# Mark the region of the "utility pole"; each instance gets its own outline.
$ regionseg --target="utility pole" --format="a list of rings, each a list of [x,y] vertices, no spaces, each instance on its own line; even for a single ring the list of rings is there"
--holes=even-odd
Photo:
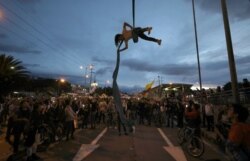
[[[232,44],[230,28],[228,17],[227,7],[226,0],[221,0],[221,5],[223,17],[225,33],[226,41],[228,56],[230,72],[231,79],[231,83],[233,98],[234,103],[240,103],[239,93],[238,90],[238,86],[237,75],[235,63],[234,56],[233,48]]]
[[[201,73],[200,66],[199,53],[198,40],[197,33],[196,20],[195,11],[194,0],[192,0],[192,4],[193,14],[194,23],[195,35],[196,48],[197,56],[198,68],[199,80],[200,88],[200,92],[202,90],[202,86]]]
[[[161,96],[161,82],[159,74],[158,76],[158,85],[159,83],[158,88],[158,95]]]
[[[87,87],[87,76],[88,78],[87,74],[88,66],[86,66],[85,71],[85,76],[84,74],[85,80],[85,87]]]
[[[91,64],[89,67],[90,69],[90,87],[91,89],[92,77],[93,73],[94,65]]]

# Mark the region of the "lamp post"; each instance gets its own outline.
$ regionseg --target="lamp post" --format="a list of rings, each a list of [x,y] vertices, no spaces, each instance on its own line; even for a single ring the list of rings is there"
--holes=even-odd
[[[65,79],[64,78],[60,78],[58,81],[58,97],[61,93],[61,84],[65,83]]]
[[[223,17],[225,33],[227,49],[228,53],[229,65],[230,70],[231,82],[233,98],[234,103],[239,103],[240,101],[239,95],[238,88],[237,76],[235,63],[233,49],[231,37],[230,27],[228,18],[228,14],[227,9],[226,0],[221,0],[221,5]]]
[[[85,76],[84,74],[85,82],[85,87],[87,87],[87,80],[88,76],[87,73],[88,67],[86,67],[85,70]]]
[[[90,85],[91,87],[92,80],[92,76],[94,67],[95,66],[91,64],[90,66],[89,64],[90,74]]]

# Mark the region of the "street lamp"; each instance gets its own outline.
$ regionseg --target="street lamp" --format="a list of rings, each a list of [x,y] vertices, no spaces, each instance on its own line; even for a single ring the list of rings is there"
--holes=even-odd
[[[64,77],[63,79],[62,77],[60,80],[61,83],[64,83],[65,81]]]
[[[95,66],[91,64],[89,65],[90,73],[90,86],[92,82],[92,76],[94,67]]]
[[[64,83],[65,83],[65,79],[64,78],[60,78],[58,81],[57,79],[58,83],[58,95],[60,95],[61,91],[60,87],[62,87],[60,85]]]
[[[108,87],[110,83],[110,81],[108,79],[106,82],[106,87]]]

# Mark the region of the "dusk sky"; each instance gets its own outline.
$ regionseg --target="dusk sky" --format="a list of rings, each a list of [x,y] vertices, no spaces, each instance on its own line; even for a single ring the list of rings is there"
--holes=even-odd
[[[83,84],[86,65],[93,64],[97,83],[104,85],[108,79],[112,84],[112,75],[116,61],[116,47],[114,43],[114,36],[122,31],[123,21],[132,24],[132,0],[0,0],[0,53],[10,55],[23,62],[23,64],[33,75],[58,79],[62,77],[73,83]],[[161,47],[157,43],[141,40],[137,43],[130,42],[128,49],[121,53],[121,63],[117,82],[119,86],[125,86],[130,87],[139,86],[143,87],[152,80],[158,81],[158,76],[162,77],[162,83],[188,83],[195,84],[199,82],[192,10],[192,0],[136,0],[135,25],[142,27],[153,27],[150,36],[162,39]],[[197,27],[201,69],[201,76],[203,85],[223,85],[231,80],[229,70],[228,59],[220,0],[195,0]],[[250,0],[227,0],[228,11],[233,45],[238,78],[239,82],[244,78],[250,79]],[[82,71],[79,66],[83,66]]]

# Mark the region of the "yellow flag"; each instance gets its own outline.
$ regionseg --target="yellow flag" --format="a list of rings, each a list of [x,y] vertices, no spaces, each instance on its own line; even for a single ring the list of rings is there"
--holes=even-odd
[[[145,87],[145,89],[146,91],[151,89],[154,83],[154,79],[152,82],[148,83]]]

